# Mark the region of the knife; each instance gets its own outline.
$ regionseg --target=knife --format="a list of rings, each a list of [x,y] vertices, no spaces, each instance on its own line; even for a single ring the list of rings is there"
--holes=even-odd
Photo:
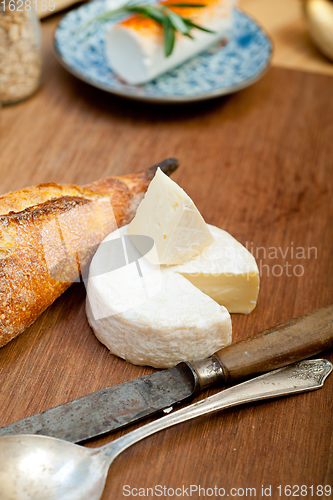
[[[77,443],[102,435],[167,409],[176,404],[187,401],[204,389],[214,384],[228,385],[240,380],[274,370],[317,354],[323,351],[333,348],[333,305],[332,305],[265,330],[246,339],[230,345],[204,360],[195,362],[182,362],[173,368],[164,370],[104,389],[0,428],[0,436],[19,434],[38,434],[55,437]]]

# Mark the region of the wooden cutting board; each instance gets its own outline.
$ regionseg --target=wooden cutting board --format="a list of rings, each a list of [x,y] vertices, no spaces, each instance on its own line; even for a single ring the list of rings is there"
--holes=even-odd
[[[16,106],[4,108],[1,113],[0,157],[1,193],[44,181],[84,183],[112,174],[117,175],[142,169],[168,156],[177,156],[182,165],[173,177],[193,199],[207,221],[228,231],[255,254],[261,271],[261,289],[257,308],[248,316],[232,315],[234,342],[267,327],[332,303],[333,183],[333,122],[332,77],[274,68],[258,83],[234,95],[207,102],[182,106],[154,106],[115,98],[78,81],[59,66],[52,54],[52,36],[55,20],[44,22],[45,76],[41,90],[31,99]],[[333,422],[332,418],[333,376],[329,376],[323,389],[316,392],[249,405],[186,423],[145,440],[121,455],[112,466],[102,500],[123,499],[123,488],[153,488],[158,485],[176,489],[193,485],[209,488],[256,488],[257,498],[264,498],[260,488],[271,488],[271,499],[287,498],[283,493],[285,485],[313,487],[315,499],[318,485],[333,485]],[[86,321],[84,310],[85,289],[76,283],[44,313],[29,330],[0,350],[0,425],[4,425],[96,390],[150,373],[152,369],[133,366],[112,356],[95,338]],[[89,444],[95,446],[108,442],[126,431],[121,431]],[[332,351],[323,356],[333,361]]]

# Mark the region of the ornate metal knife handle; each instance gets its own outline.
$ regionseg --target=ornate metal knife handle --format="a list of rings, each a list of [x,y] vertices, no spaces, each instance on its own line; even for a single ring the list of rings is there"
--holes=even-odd
[[[332,370],[332,364],[328,361],[324,359],[317,359],[315,360],[305,360],[273,371],[232,387],[200,401],[169,414],[168,415],[135,430],[113,442],[114,447],[113,450],[117,449],[114,456],[118,455],[122,451],[131,445],[150,435],[172,426],[199,416],[207,414],[238,405],[251,402],[318,389],[323,386],[325,380]]]

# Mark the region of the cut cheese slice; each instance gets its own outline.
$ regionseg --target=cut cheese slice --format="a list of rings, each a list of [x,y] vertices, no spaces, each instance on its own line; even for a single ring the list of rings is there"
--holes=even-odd
[[[213,238],[206,223],[189,196],[173,181],[159,169],[151,182],[132,222],[128,226],[128,235],[143,235],[153,238],[160,262],[156,262],[156,253],[151,252],[146,256],[151,262],[170,265],[182,263],[199,254],[203,249],[212,244]]]
[[[109,65],[122,79],[131,84],[141,84],[149,81],[161,74],[179,65],[188,59],[216,44],[223,39],[227,41],[231,34],[233,0],[206,0],[199,2],[206,6],[202,8],[188,7],[172,7],[173,0],[168,0],[161,3],[183,17],[190,18],[193,22],[215,32],[210,33],[195,29],[191,33],[193,40],[177,31],[175,44],[172,54],[166,58],[164,51],[164,39],[162,26],[150,18],[140,15],[134,15],[112,26],[109,31],[106,38],[106,55]],[[190,0],[186,3],[199,3],[195,0]]]
[[[255,308],[259,289],[259,272],[257,264],[253,255],[227,232],[213,226],[209,226],[211,232],[214,238],[214,243],[208,247],[198,256],[183,264],[175,266],[162,268],[162,272],[167,274],[180,273],[204,293],[208,295],[218,303],[225,306],[230,313],[241,313],[248,314]]]
[[[89,323],[98,339],[114,354],[134,364],[152,366],[158,368],[168,368],[182,361],[204,359],[231,342],[232,329],[230,316],[226,308],[220,305],[202,292],[179,273],[175,272],[165,272],[147,261],[144,257],[140,260],[141,278],[135,263],[104,274],[89,277],[87,289],[87,298],[86,311]],[[96,268],[96,262],[101,257],[98,249],[92,262],[92,269]],[[106,240],[116,238],[112,232]],[[126,226],[119,230],[125,236]]]

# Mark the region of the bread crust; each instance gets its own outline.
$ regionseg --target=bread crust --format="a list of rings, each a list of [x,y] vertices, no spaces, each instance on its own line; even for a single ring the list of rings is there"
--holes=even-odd
[[[79,279],[79,274],[89,263],[97,247],[107,234],[119,227],[131,221],[146,190],[158,167],[168,174],[177,168],[178,160],[168,159],[146,171],[121,177],[109,177],[82,187],[68,184],[62,185],[53,183],[43,184],[7,194],[0,197],[0,347],[5,345],[31,325],[43,311],[53,303],[74,281]]]

